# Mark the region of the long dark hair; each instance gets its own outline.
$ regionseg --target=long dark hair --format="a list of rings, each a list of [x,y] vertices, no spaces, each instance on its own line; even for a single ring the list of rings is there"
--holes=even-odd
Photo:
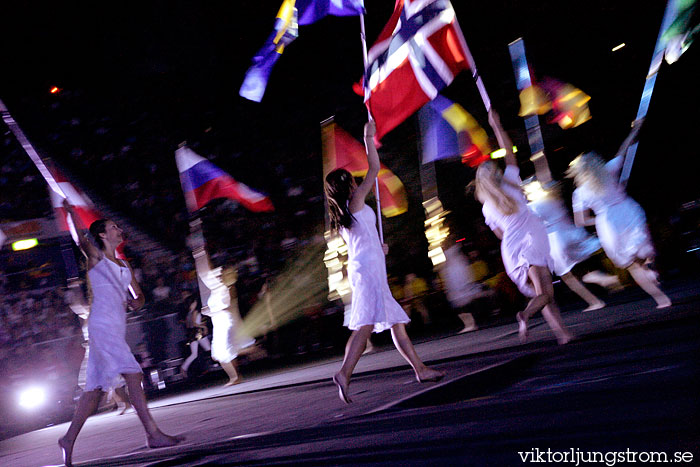
[[[99,234],[106,232],[106,224],[108,221],[108,219],[100,219],[95,221],[90,225],[89,229],[90,233],[101,250],[104,250],[105,246],[103,241]]]
[[[352,192],[353,178],[349,171],[341,168],[334,170],[327,174],[325,181],[325,190],[328,203],[330,222],[332,231],[336,231],[341,227],[350,228],[355,218],[349,210],[349,203]]]

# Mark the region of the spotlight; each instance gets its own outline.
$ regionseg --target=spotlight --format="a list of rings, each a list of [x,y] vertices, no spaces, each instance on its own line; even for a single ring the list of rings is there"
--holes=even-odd
[[[43,405],[46,400],[46,392],[43,388],[36,386],[25,389],[21,392],[19,396],[19,405],[26,409],[33,409]]]

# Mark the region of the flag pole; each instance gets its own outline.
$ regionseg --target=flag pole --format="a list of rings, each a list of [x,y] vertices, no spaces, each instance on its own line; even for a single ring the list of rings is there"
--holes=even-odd
[[[487,112],[491,111],[491,102],[480,74],[479,73],[476,64],[464,37],[461,31],[456,15],[455,14],[454,19],[456,27],[454,28],[460,42],[466,55],[466,57],[470,65],[473,80],[474,80]]]
[[[62,190],[47,167],[17,123],[9,112],[2,100],[0,100],[0,112],[4,121],[12,132],[35,165],[52,190],[64,198],[67,198],[66,194]]]
[[[524,120],[531,152],[530,159],[535,167],[537,179],[543,184],[547,183],[552,181],[551,173],[545,156],[543,138],[541,131],[538,114],[524,116]],[[532,80],[530,74],[523,38],[519,38],[508,45],[509,50],[515,75],[517,89],[521,92],[532,85]]]
[[[365,71],[364,76],[364,80],[368,80],[368,56],[365,30],[364,13],[360,13],[361,40],[362,44],[364,69]],[[378,175],[375,179],[375,194],[377,209],[378,225],[378,229],[381,243],[384,243],[383,227],[381,211],[381,204],[379,190]],[[368,109],[368,120],[373,120],[370,110]]]
[[[200,309],[203,314],[208,315],[208,299],[211,293],[209,289],[203,282],[201,278],[203,275],[209,273],[202,266],[199,260],[200,256],[205,255],[208,262],[209,259],[206,242],[203,230],[202,221],[200,217],[195,217],[189,221],[190,231],[190,235],[191,241],[189,246],[195,263],[195,268],[197,275],[197,279],[200,296]]]
[[[14,135],[37,168],[52,190],[65,199],[67,197],[56,181],[51,173],[28,139],[12,116],[2,100],[0,98],[0,111],[3,120]],[[78,277],[78,268],[70,241],[61,240],[61,253],[65,268],[68,284],[73,285],[77,283],[75,281]],[[69,213],[66,213],[66,220],[70,225],[73,221]]]
[[[67,195],[62,189],[42,159],[38,154],[8,110],[4,103],[0,99],[0,112],[4,121],[13,133],[25,151],[53,191],[63,198],[68,199]],[[69,283],[77,277],[77,268],[69,258],[73,255],[67,252],[66,245],[62,245],[62,255],[66,266],[68,279]],[[75,235],[73,239],[76,245],[80,246],[77,230],[75,222],[70,213],[66,212],[66,221],[69,226],[69,230],[72,223],[71,236]],[[132,286],[129,284],[128,289],[133,298],[136,300],[137,296]]]
[[[675,0],[668,0],[664,15],[653,53],[649,70],[647,74],[639,107],[635,120],[639,120],[645,117],[648,111],[650,101],[654,88],[656,79],[664,56],[665,43],[662,37],[678,15],[678,8]],[[638,145],[638,141],[634,141],[627,149],[622,169],[620,175],[619,183],[624,187],[628,182]]]

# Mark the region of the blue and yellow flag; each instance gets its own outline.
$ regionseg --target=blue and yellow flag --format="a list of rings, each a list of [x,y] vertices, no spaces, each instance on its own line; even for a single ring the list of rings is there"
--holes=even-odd
[[[284,0],[276,17],[274,29],[263,46],[253,58],[253,63],[247,72],[239,92],[240,96],[258,103],[262,100],[270,74],[274,65],[287,46],[298,37],[298,24],[305,25],[310,24],[328,15],[341,16],[347,16],[358,15],[364,12],[363,0]]]
[[[438,159],[455,158],[461,158],[463,163],[473,167],[489,158],[490,149],[487,134],[474,118],[461,106],[438,94],[435,99],[423,106],[419,112],[424,164]]]

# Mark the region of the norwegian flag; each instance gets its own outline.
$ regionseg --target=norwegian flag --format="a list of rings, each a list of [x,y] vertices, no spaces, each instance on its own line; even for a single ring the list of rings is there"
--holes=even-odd
[[[460,71],[471,68],[471,57],[451,4],[448,0],[397,0],[394,12],[389,21],[368,53],[368,67],[365,73],[364,85],[365,103],[376,122],[377,130],[375,139],[378,141],[422,106],[437,96],[439,91],[449,85]]]

